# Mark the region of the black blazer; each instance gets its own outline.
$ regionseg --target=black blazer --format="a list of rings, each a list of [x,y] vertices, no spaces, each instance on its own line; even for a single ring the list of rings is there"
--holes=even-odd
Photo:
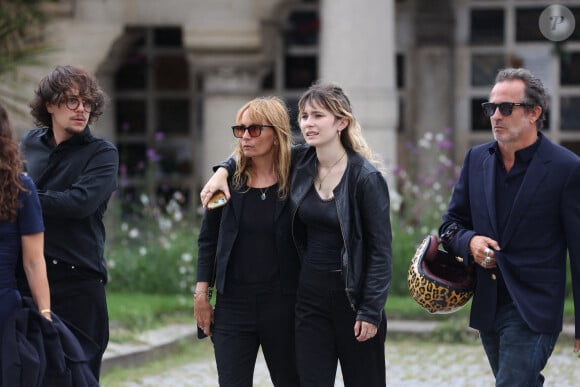
[[[16,311],[6,320],[1,343],[1,358],[2,382],[0,386],[9,387],[34,387],[38,386],[71,387],[98,387],[98,382],[88,366],[88,360],[98,351],[98,346],[80,331],[73,334],[74,327],[67,327],[63,321],[53,313],[51,322],[42,317],[34,305],[32,299],[23,297],[23,307]]]
[[[238,234],[242,202],[242,193],[234,190],[230,184],[231,199],[225,206],[212,210],[206,210],[203,219],[198,241],[198,247],[197,282],[210,282],[215,269],[215,285],[218,292],[223,294],[225,286],[227,269],[233,247]],[[289,204],[287,200],[277,200],[275,214],[275,242],[276,250],[280,264],[280,271],[282,290],[284,294],[295,294],[297,286],[300,263],[292,240]]]
[[[493,153],[493,141],[470,149],[465,158],[461,174],[453,193],[448,212],[444,215],[441,234],[454,224],[459,225],[459,231],[445,247],[452,253],[458,256],[467,257],[465,264],[473,264],[473,259],[469,254],[469,240],[476,234],[490,237],[498,241],[502,251],[495,251],[496,260],[510,294],[523,319],[533,331],[551,334],[562,330],[566,277],[566,260],[568,252],[570,258],[575,307],[576,339],[580,336],[580,160],[577,155],[551,141],[540,133],[541,141],[529,166],[512,208],[510,217],[502,234],[498,234],[495,201],[495,185],[496,157]],[[484,331],[491,331],[496,310],[497,288],[497,269],[485,269],[475,264],[477,283],[472,305],[470,327]]]

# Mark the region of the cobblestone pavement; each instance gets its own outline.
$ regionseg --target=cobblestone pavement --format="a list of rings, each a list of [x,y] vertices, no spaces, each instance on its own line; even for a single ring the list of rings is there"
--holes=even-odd
[[[442,344],[414,340],[388,341],[385,347],[387,363],[387,386],[418,387],[436,386],[467,387],[493,386],[494,381],[482,348],[479,343],[467,344]],[[189,364],[169,369],[158,375],[144,377],[119,385],[123,387],[164,386],[196,387],[217,386],[216,370],[210,341],[205,341],[197,344],[207,346],[207,360],[197,360]],[[580,359],[572,352],[573,344],[569,341],[560,340],[544,372],[546,379],[545,386],[563,387],[580,385]],[[272,386],[263,358],[260,354],[256,367],[254,381],[254,387]],[[340,369],[334,386],[343,387]]]

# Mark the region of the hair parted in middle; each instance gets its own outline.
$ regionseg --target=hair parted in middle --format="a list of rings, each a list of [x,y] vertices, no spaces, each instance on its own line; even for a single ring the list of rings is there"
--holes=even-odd
[[[244,113],[246,113],[251,121],[256,123],[272,125],[275,139],[277,143],[274,147],[273,167],[278,180],[278,197],[282,199],[286,198],[289,192],[289,176],[291,156],[292,137],[289,114],[286,104],[279,98],[274,96],[265,96],[256,98],[248,102],[240,108],[236,116],[236,123],[240,123]],[[245,185],[251,178],[250,172],[252,167],[251,158],[244,157],[242,146],[239,141],[233,155],[236,160],[237,167],[232,179],[234,187],[238,189]]]
[[[373,163],[377,168],[382,169],[382,163],[374,154],[364,138],[362,134],[362,128],[354,116],[350,100],[344,91],[341,87],[333,83],[317,81],[303,94],[298,103],[299,112],[298,121],[302,115],[307,104],[316,105],[330,112],[338,119],[346,119],[348,123],[347,127],[341,131],[340,140],[345,149],[359,153]]]

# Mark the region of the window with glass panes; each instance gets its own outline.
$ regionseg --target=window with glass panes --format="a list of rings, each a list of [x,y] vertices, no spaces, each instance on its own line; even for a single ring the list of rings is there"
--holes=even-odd
[[[131,203],[137,195],[146,194],[151,198],[166,201],[177,192],[187,200],[191,189],[186,185],[191,179],[193,165],[191,112],[191,99],[189,69],[182,44],[181,29],[177,27],[128,27],[125,31],[126,46],[114,79],[115,122],[120,160],[120,193],[124,199],[122,203]]]
[[[266,92],[283,97],[289,108],[293,133],[296,141],[303,141],[297,122],[297,103],[301,94],[314,82],[318,79],[319,33],[320,22],[319,17],[319,4],[317,0],[306,0],[290,9],[286,19],[282,22],[281,31],[277,42],[280,48],[279,55],[276,59],[269,74],[265,77],[262,87]]]
[[[539,28],[540,15],[545,8],[554,3],[550,1],[507,0],[503,1],[485,0],[470,0],[462,16],[467,18],[466,31],[460,31],[459,36],[464,36],[467,53],[463,58],[469,62],[467,69],[469,104],[469,145],[476,144],[489,135],[490,125],[489,120],[482,115],[481,103],[487,101],[497,70],[506,67],[526,67],[541,78],[550,95],[550,106],[544,132],[554,141],[563,145],[580,155],[580,29],[578,25],[580,18],[580,1],[564,1],[560,3],[570,9],[576,20],[576,29],[569,38],[561,42],[555,42],[544,37]]]

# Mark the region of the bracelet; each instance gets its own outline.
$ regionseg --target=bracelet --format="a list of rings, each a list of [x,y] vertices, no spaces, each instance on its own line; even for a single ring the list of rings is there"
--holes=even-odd
[[[42,314],[47,313],[51,313],[51,309],[43,309],[39,312]]]
[[[213,291],[213,289],[209,289],[205,291],[194,291],[193,294],[194,300],[198,297],[204,295],[208,300],[211,299]]]
[[[209,298],[209,291],[194,291],[193,294],[194,299],[195,299],[200,296],[204,295]]]

